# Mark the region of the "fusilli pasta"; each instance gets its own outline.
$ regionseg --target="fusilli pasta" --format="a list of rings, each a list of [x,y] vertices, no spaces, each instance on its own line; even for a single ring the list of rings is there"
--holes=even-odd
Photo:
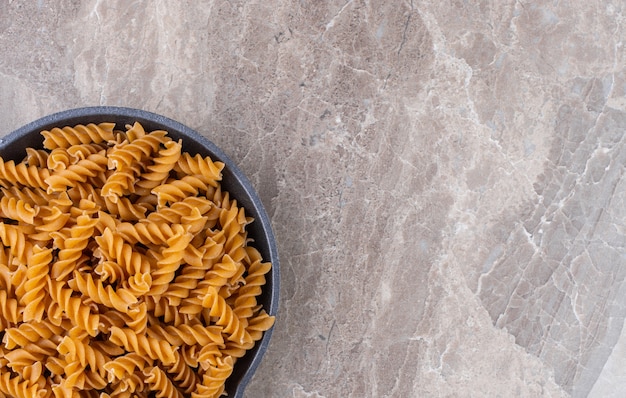
[[[42,130],[43,149],[27,148],[23,161],[0,159],[0,381],[0,397],[218,397],[225,393],[225,383],[235,364],[274,324],[274,317],[267,314],[258,301],[271,267],[251,245],[245,228],[252,220],[221,186],[223,163],[183,151],[183,142],[172,140],[164,130],[146,132],[139,122],[117,131],[114,123],[88,124]]]

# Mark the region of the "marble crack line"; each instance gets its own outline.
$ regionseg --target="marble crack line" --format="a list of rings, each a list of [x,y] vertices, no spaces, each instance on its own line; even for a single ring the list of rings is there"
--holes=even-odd
[[[326,337],[326,352],[328,358],[329,349],[329,345],[331,338],[333,332],[336,326],[336,320],[333,320],[333,321],[327,336]]]
[[[408,372],[403,372],[403,370],[407,365],[411,351],[407,345],[407,347],[404,359],[399,367],[397,373],[398,377],[395,377],[395,381],[393,386],[388,396],[392,397],[396,396],[397,391],[400,386],[400,381],[401,377],[399,377],[403,374],[405,374]],[[408,343],[411,344],[411,342]]]
[[[105,49],[105,54],[104,58],[105,70],[104,78],[100,86],[100,105],[105,105],[107,101],[106,92],[105,92],[107,85],[108,78],[110,69],[109,54],[109,48],[108,45]]]
[[[364,69],[357,68],[347,64],[345,61],[343,64],[343,66],[348,68],[353,71],[357,73],[362,73],[367,75],[375,79],[375,80],[379,80],[379,78],[369,71],[368,71]]]
[[[619,186],[622,179],[624,172],[623,167],[620,171],[619,177],[615,179],[615,181],[612,185],[611,194],[607,195],[608,199],[608,202],[601,206],[599,206],[598,214],[594,221],[592,226],[585,235],[585,239],[590,241],[592,237],[596,235],[597,230],[603,215],[604,215],[611,206],[612,201],[616,196],[617,187]],[[582,228],[577,236],[582,232]]]
[[[353,1],[354,0],[348,0],[342,7],[336,15],[326,24],[324,33],[322,33],[322,38],[326,32],[331,28],[334,26],[336,20],[340,17],[343,12]]]
[[[416,6],[417,11],[425,25],[428,32],[432,36],[433,50],[437,60],[452,61],[453,65],[458,66],[459,73],[465,75],[461,77],[463,80],[463,88],[469,109],[470,117],[467,118],[477,125],[481,124],[470,89],[471,78],[473,77],[473,70],[464,59],[452,56],[447,49],[447,40],[445,35],[442,31],[438,22],[435,16]]]
[[[91,15],[95,15],[98,21],[98,25],[100,24],[101,18],[99,11],[98,13],[98,8],[102,0],[97,0],[96,3],[93,8],[89,14],[91,17]]]
[[[404,27],[401,41],[397,52],[397,56],[399,57],[401,51],[406,41],[408,28],[412,15],[413,14],[409,12]]]

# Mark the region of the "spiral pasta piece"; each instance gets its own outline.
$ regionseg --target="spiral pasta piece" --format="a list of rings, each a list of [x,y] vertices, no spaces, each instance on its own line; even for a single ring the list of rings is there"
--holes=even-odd
[[[65,148],[56,148],[52,150],[46,160],[47,168],[55,172],[61,171],[66,169],[71,163],[70,155]]]
[[[104,370],[108,373],[108,382],[111,383],[122,380],[127,377],[133,374],[138,370],[140,371],[148,367],[151,367],[154,361],[149,359],[142,355],[133,352],[115,358],[103,365]]]
[[[170,141],[169,137],[166,137],[167,132],[158,130],[160,131],[154,131],[136,139],[129,143],[117,146],[111,152],[109,158],[108,165],[110,169],[122,169],[131,166],[132,163],[141,161],[147,158],[153,153],[157,151],[160,145]]]
[[[10,188],[0,187],[0,191],[2,192],[2,196],[5,197],[14,198],[25,202],[34,207],[47,205],[53,197],[47,193],[45,189],[24,187],[19,188],[15,186],[11,186]]]
[[[109,197],[103,197],[104,203],[107,210],[112,214],[118,216],[121,220],[128,221],[135,221],[144,218],[145,214],[148,209],[145,205],[132,203],[129,198],[123,197],[118,197],[114,203]]]
[[[20,263],[26,264],[28,257],[32,251],[32,244],[26,237],[25,228],[17,225],[11,225],[3,223],[0,223],[0,240],[4,246],[9,248],[12,255],[17,258]]]
[[[49,387],[43,375],[43,364],[40,362],[36,362],[29,366],[25,366],[22,370],[22,378],[30,383],[30,385],[37,385],[41,389]]]
[[[196,391],[191,393],[192,398],[202,398],[207,397],[216,398],[222,395],[224,391],[224,381],[232,374],[234,362],[232,358],[228,356],[224,358],[218,358],[216,366],[210,366],[202,378],[202,383],[197,385]]]
[[[175,362],[172,366],[165,367],[165,371],[172,376],[171,377],[172,382],[185,394],[189,394],[195,389],[195,385],[201,382],[200,378],[186,362],[183,356],[177,350],[175,353]]]
[[[172,283],[170,283],[163,295],[168,300],[170,305],[176,306],[180,305],[182,299],[188,297],[191,291],[196,288],[198,284],[204,277],[206,272],[211,264],[202,261],[203,252],[191,245],[188,245],[183,254],[183,259],[186,263],[179,272]]]
[[[37,216],[39,209],[38,205],[33,206],[23,200],[12,197],[3,196],[0,200],[0,209],[1,213],[0,216],[33,225],[35,216]]]
[[[171,226],[167,224],[160,224],[149,222],[151,223],[138,223],[134,224],[128,223],[122,223],[117,226],[117,231],[123,238],[125,240],[131,244],[135,244],[139,243],[145,245],[163,245],[175,234]]]
[[[59,310],[71,320],[73,325],[78,326],[87,332],[90,336],[94,337],[98,334],[99,314],[93,313],[90,307],[84,304],[80,298],[72,296],[73,290],[65,287],[66,283],[62,281],[49,280],[49,291],[52,299],[58,306]],[[62,321],[60,319],[59,325]]]
[[[128,351],[137,353],[141,355],[145,355],[151,359],[160,361],[164,365],[172,365],[175,361],[174,349],[170,344],[165,341],[149,337],[145,335],[137,335],[134,330],[126,328],[121,328],[113,326],[110,330],[110,341],[114,343],[122,346]]]
[[[187,298],[182,299],[181,303],[180,312],[186,314],[197,314],[201,312],[203,308],[203,302],[204,298],[208,293],[210,287],[218,288],[224,286],[239,270],[241,265],[233,260],[231,257],[226,254],[223,257],[221,262],[212,265],[210,270],[207,271],[204,277],[190,293]]]
[[[77,359],[70,361],[67,360],[63,368],[64,377],[61,379],[59,384],[53,387],[53,389],[55,396],[70,397],[76,397],[78,394],[78,390],[84,389],[85,385],[85,367]]]
[[[112,283],[119,279],[125,279],[128,285],[128,289],[137,297],[148,292],[152,284],[152,276],[149,271],[153,268],[150,258],[134,250],[131,245],[127,244],[122,237],[118,233],[114,233],[108,227],[103,230],[102,235],[95,238],[98,245],[94,255],[98,257],[102,256],[105,260],[96,267],[95,272],[101,276],[103,280],[109,279]]]
[[[195,175],[188,175],[177,180],[173,180],[158,186],[151,191],[153,194],[157,195],[158,205],[160,206],[164,206],[168,203],[172,204],[180,201],[187,197],[192,197],[198,195],[198,193],[206,189],[207,185],[202,179]]]
[[[139,222],[162,224],[181,224],[189,226],[189,232],[195,235],[207,227],[211,227],[214,225],[206,225],[210,220],[209,212],[213,209],[212,203],[205,198],[192,196],[172,204],[168,207],[161,207],[147,216],[145,220]]]
[[[60,248],[57,261],[53,263],[50,273],[50,277],[58,281],[63,280],[81,265],[79,260],[83,257],[83,252],[87,246],[90,237],[93,233],[97,220],[93,219],[86,215],[78,216],[76,225],[70,228],[70,237],[57,234],[51,234],[59,238],[57,245]]]
[[[246,217],[243,208],[240,209],[235,206],[228,209],[222,209],[218,218],[226,239],[225,249],[227,253],[233,250],[233,246],[232,242],[245,231],[245,227],[249,221]],[[238,242],[240,246],[245,242],[245,238],[243,242]]]
[[[250,319],[246,328],[255,342],[261,339],[263,333],[271,328],[274,324],[275,318],[269,315],[265,310],[261,310],[261,311]]]
[[[168,377],[163,370],[158,367],[152,367],[152,368],[144,370],[145,379],[148,386],[149,390],[154,391],[156,397],[180,398],[184,398],[183,394],[176,387]]]
[[[67,148],[67,152],[70,158],[70,163],[74,164],[89,157],[89,156],[100,152],[107,149],[107,146],[102,143],[98,144],[92,143],[87,143],[83,144],[76,144],[71,146]]]
[[[152,296],[156,295],[160,295],[167,291],[169,283],[173,280],[178,269],[184,257],[184,252],[193,237],[182,225],[178,224],[172,227],[173,235],[166,242],[167,246],[160,254],[156,264],[156,268],[152,273],[152,286],[147,294]]]
[[[170,172],[181,156],[182,144],[181,142],[169,141],[164,143],[164,148],[158,150],[156,156],[152,159],[152,163],[146,167],[146,172],[142,174],[136,184],[139,194],[147,195],[153,189],[165,181],[169,176]]]
[[[53,207],[51,208],[41,208],[40,219],[35,228],[38,234],[33,238],[37,240],[49,240],[51,237],[51,233],[59,231],[64,228],[70,219],[71,215],[62,211],[62,210],[57,207]]]
[[[20,313],[18,309],[18,303],[17,299],[8,297],[8,292],[0,289],[0,332],[11,326],[17,324],[21,320]]]
[[[210,286],[206,296],[203,301],[203,306],[206,308],[210,308],[210,315],[218,318],[215,323],[216,325],[223,326],[223,333],[227,334],[227,339],[230,340],[241,343],[252,341],[252,339],[248,332],[246,331],[245,326],[232,309],[218,293],[215,287]]]
[[[137,307],[138,300],[131,292],[126,289],[122,288],[115,289],[109,285],[105,286],[102,281],[95,281],[89,273],[85,276],[78,272],[74,272],[74,277],[69,283],[71,288],[80,292],[95,302],[118,311],[125,314],[135,314],[140,311]]]
[[[33,255],[29,257],[27,273],[26,275],[27,279],[25,286],[26,292],[23,297],[23,302],[25,306],[23,316],[23,321],[26,322],[33,320],[39,322],[42,320],[45,309],[44,301],[47,295],[45,291],[47,286],[47,281],[49,278],[49,265],[52,260],[52,248],[42,248],[36,245],[33,249]]]
[[[115,204],[121,196],[128,195],[135,192],[135,180],[140,171],[138,167],[128,167],[123,169],[117,170],[112,173],[107,177],[103,186],[102,185],[101,194],[108,199]]]
[[[257,260],[249,266],[244,285],[240,287],[234,302],[234,311],[240,319],[249,318],[254,315],[254,311],[257,306],[257,298],[262,294],[262,286],[265,285],[266,281],[265,275],[271,270],[271,263],[264,263],[259,260]]]
[[[95,124],[91,123],[86,125],[77,125],[73,127],[68,126],[60,128],[54,128],[50,130],[45,130],[40,133],[44,137],[43,144],[44,148],[52,150],[56,148],[66,148],[77,144],[100,143],[104,141],[109,141],[114,139],[113,133],[114,123],[105,123]]]
[[[220,351],[221,354],[230,356],[234,358],[240,358],[244,356],[246,352],[252,348],[256,342],[262,337],[263,333],[273,326],[274,322],[274,318],[269,316],[265,311],[261,311],[260,313],[249,319],[247,321],[246,331],[250,334],[252,340],[246,342],[226,341],[224,346]]]
[[[193,156],[188,153],[184,153],[179,159],[174,168],[174,170],[183,175],[200,175],[207,184],[214,187],[218,187],[218,183],[222,178],[222,171],[224,167],[224,163],[220,162],[215,162],[209,157],[203,157],[198,154]]]
[[[3,340],[6,348],[11,349],[18,347],[23,347],[31,343],[34,343],[43,339],[49,339],[53,336],[60,336],[64,330],[63,326],[54,325],[48,320],[22,323],[15,327],[5,329],[5,334]]]
[[[27,380],[22,381],[20,376],[11,377],[11,373],[4,373],[0,375],[0,392],[9,397],[22,398],[41,398],[46,397],[47,393],[46,389],[41,389],[37,384],[31,385],[31,383]]]
[[[28,270],[26,264],[17,264],[14,270],[11,275],[11,285],[13,289],[13,293],[16,298],[18,298],[18,302],[20,306],[20,310],[23,314],[23,298],[26,293],[27,272]]]
[[[19,348],[10,351],[4,354],[4,359],[7,360],[7,367],[13,371],[17,373],[23,373],[24,368],[29,367],[36,363],[41,361],[45,355],[39,352],[33,352],[25,348]]]
[[[49,170],[36,167],[37,166],[29,166],[24,163],[15,163],[13,160],[5,161],[0,157],[0,184],[5,187],[20,185],[33,188],[42,188],[46,189],[48,186],[46,180],[50,175]]]
[[[64,356],[66,360],[73,362],[76,361],[84,368],[88,366],[101,377],[105,377],[107,372],[104,366],[112,360],[94,345],[87,344],[85,338],[75,337],[70,334],[63,337],[57,347],[58,353]]]
[[[26,156],[24,161],[28,166],[45,167],[47,163],[47,159],[49,154],[46,150],[40,149],[30,148],[26,148]]]
[[[155,317],[160,317],[167,324],[177,326],[189,322],[189,317],[181,313],[176,306],[170,306],[167,300],[158,296],[145,296],[147,308]]]
[[[192,345],[205,345],[213,343],[218,344],[223,344],[224,340],[221,334],[222,327],[216,325],[206,326],[199,324],[182,324],[177,326],[164,326],[156,325],[149,327],[148,334],[156,338],[163,339],[173,346]]]
[[[48,193],[61,192],[67,190],[68,187],[72,187],[85,182],[91,177],[95,177],[106,170],[107,158],[104,151],[91,155],[75,164],[70,165],[65,169],[59,170],[45,178]]]
[[[127,275],[131,275],[148,273],[152,266],[148,257],[134,250],[132,246],[125,241],[121,234],[114,232],[108,227],[103,230],[102,235],[96,237],[95,240],[98,245],[99,252],[106,260],[115,261],[125,269]]]

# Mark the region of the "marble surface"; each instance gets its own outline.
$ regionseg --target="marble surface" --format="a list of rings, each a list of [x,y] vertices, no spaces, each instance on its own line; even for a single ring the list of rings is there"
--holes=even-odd
[[[619,397],[626,391],[626,189],[625,166],[626,89],[624,3],[620,1],[305,1],[132,1],[120,0],[28,1],[0,1],[0,136],[45,114],[81,106],[112,105],[141,108],[171,117],[208,136],[242,167],[257,189],[272,219],[281,256],[282,286],[279,317],[268,352],[247,391],[247,397],[435,397],[468,396]]]

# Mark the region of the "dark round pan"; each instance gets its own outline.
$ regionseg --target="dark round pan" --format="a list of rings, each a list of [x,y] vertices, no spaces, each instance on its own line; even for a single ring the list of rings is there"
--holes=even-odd
[[[146,131],[157,130],[166,130],[173,140],[182,139],[183,150],[193,154],[198,153],[224,163],[222,188],[230,193],[231,197],[237,200],[238,204],[245,208],[246,214],[254,218],[254,222],[247,227],[249,237],[255,241],[251,244],[260,251],[265,261],[271,261],[272,269],[267,276],[267,281],[259,301],[270,315],[276,315],[278,309],[279,289],[279,260],[276,245],[269,218],[260,199],[249,181],[232,160],[227,157],[215,144],[185,125],[160,115],[145,111],[131,108],[102,106],[72,109],[49,115],[28,124],[0,139],[0,156],[5,160],[21,161],[26,156],[25,147],[42,148],[43,138],[39,132],[56,127],[73,126],[79,124],[114,122],[119,130],[123,130],[125,125],[140,122]],[[226,391],[229,397],[242,397],[244,390],[260,363],[269,343],[272,332],[271,328],[244,357],[238,360],[233,371],[226,384]]]

